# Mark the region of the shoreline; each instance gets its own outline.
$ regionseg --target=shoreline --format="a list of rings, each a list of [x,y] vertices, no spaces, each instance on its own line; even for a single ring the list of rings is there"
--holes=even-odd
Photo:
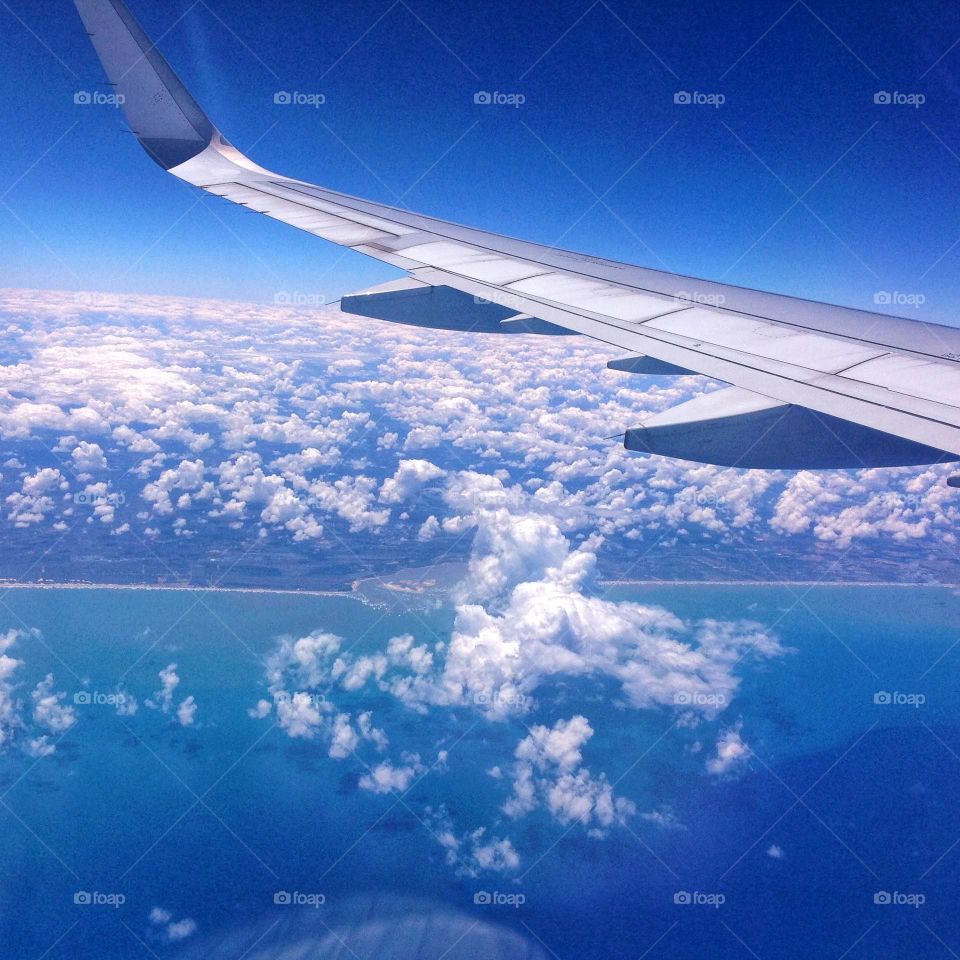
[[[130,584],[79,582],[28,582],[0,580],[0,591],[12,589],[90,590],[158,591],[163,592],[215,593],[242,593],[324,597],[342,597],[357,598],[356,592],[351,590],[307,590],[260,587],[229,587],[194,585],[150,584]]]
[[[131,584],[83,582],[29,582],[0,580],[0,591],[19,589],[145,591],[203,593],[237,593],[321,597],[343,597],[360,599],[359,590],[362,583],[377,580],[377,578],[354,581],[351,590],[327,590],[262,587],[237,587],[136,583]],[[889,587],[902,588],[937,588],[960,589],[960,583],[928,582],[777,580],[626,580],[599,580],[600,587],[632,586],[639,587],[768,587],[877,588]],[[388,591],[401,593],[409,592],[380,584]]]

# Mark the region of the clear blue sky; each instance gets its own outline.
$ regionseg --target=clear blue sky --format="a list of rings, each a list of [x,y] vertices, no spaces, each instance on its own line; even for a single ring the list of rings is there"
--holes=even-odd
[[[270,3],[233,0],[129,0],[160,48],[226,136],[265,166],[330,187],[513,235],[670,270],[872,309],[877,290],[923,295],[925,304],[892,311],[952,323],[960,297],[960,82],[960,7],[943,2],[782,2],[739,0],[629,4],[620,0],[449,4],[443,0],[274,0]],[[279,290],[331,298],[394,276],[389,269],[231,205],[198,195],[150,163],[111,106],[75,106],[74,92],[95,89],[103,74],[69,0],[5,0],[0,6],[3,149],[0,158],[0,278],[8,286],[201,295],[271,301]],[[278,89],[325,95],[321,108],[274,105]],[[477,106],[477,90],[523,94],[523,106]],[[679,89],[725,96],[720,107],[674,104]],[[879,90],[924,94],[923,106],[874,104]]]

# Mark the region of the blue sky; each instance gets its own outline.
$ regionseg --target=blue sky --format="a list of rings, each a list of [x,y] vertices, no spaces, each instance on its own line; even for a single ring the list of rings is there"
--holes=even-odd
[[[340,190],[538,241],[698,276],[871,308],[879,290],[921,296],[923,304],[893,311],[951,323],[959,289],[960,140],[956,132],[960,12],[938,4],[674,3],[637,9],[615,2],[489,3],[453,7],[435,0],[314,3],[292,0],[263,4],[181,0],[163,4],[132,0],[131,6],[162,50],[225,134],[264,165]],[[196,295],[270,301],[282,290],[329,299],[393,276],[390,269],[211,198],[202,198],[149,163],[112,107],[74,105],[74,92],[95,89],[101,72],[71,3],[13,3],[0,9],[0,77],[10,94],[0,106],[7,149],[0,156],[0,267],[9,286]],[[321,108],[274,105],[278,89],[324,94]],[[472,101],[478,89],[523,94],[523,106],[478,106]],[[724,95],[721,107],[674,104],[680,90]],[[874,104],[880,90],[924,95],[923,106]]]

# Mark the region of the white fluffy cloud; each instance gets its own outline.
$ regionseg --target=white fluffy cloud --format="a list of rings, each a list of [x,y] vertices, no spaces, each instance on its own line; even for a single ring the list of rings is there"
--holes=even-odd
[[[543,806],[563,825],[576,821],[596,832],[623,821],[636,812],[635,805],[628,799],[616,796],[604,773],[596,777],[582,764],[582,748],[595,732],[585,717],[577,715],[566,721],[558,720],[552,728],[540,725],[531,728],[530,735],[521,741],[516,750],[512,775],[513,793],[504,806],[504,812],[513,817],[523,816]]]
[[[446,475],[445,470],[428,461],[413,459],[400,462],[394,475],[384,481],[381,487],[379,498],[384,503],[401,503],[409,499],[421,489],[424,485]]]
[[[161,685],[159,689],[155,691],[152,698],[145,701],[147,707],[169,713],[174,709],[175,695],[181,681],[176,663],[171,663],[159,671],[158,675]],[[180,702],[176,709],[175,714],[178,723],[183,727],[188,727],[194,725],[197,709],[197,705],[193,695],[189,695]],[[137,709],[134,705],[133,712]]]
[[[0,441],[8,443],[7,463],[27,463],[42,444],[56,449],[69,484],[99,480],[108,467],[130,506],[147,501],[146,517],[100,511],[105,529],[126,528],[129,544],[148,534],[160,550],[169,532],[181,539],[198,535],[199,522],[258,536],[263,529],[307,553],[351,534],[385,531],[413,542],[466,529],[477,506],[449,501],[453,517],[420,513],[422,489],[458,469],[474,478],[466,495],[484,495],[477,477],[487,476],[487,509],[515,509],[520,488],[567,533],[597,531],[618,544],[640,542],[651,557],[701,539],[730,546],[747,545],[772,532],[804,562],[811,542],[839,552],[865,539],[894,543],[928,560],[924,546],[953,544],[960,511],[942,482],[950,467],[925,470],[842,471],[792,475],[727,469],[632,455],[603,438],[716,385],[697,377],[652,378],[607,372],[608,349],[580,338],[470,337],[470,349],[451,353],[449,335],[327,313],[318,327],[314,311],[162,298],[89,295],[74,300],[53,294],[8,291],[0,295],[0,309],[18,361],[0,366]],[[71,504],[60,486],[21,488],[32,468],[7,472],[0,481],[7,521],[18,527],[70,526]],[[304,359],[309,354],[327,358],[320,368]]]
[[[74,466],[78,471],[86,473],[91,472],[99,472],[107,469],[108,465],[102,447],[97,443],[85,441],[80,441],[72,452],[71,456]]]
[[[428,768],[421,760],[418,753],[404,753],[399,764],[395,765],[387,760],[376,765],[360,778],[359,783],[360,788],[376,794],[397,793],[403,794],[409,790],[415,779],[426,773]]]
[[[64,732],[74,725],[76,721],[76,715],[73,708],[64,704],[66,693],[54,689],[55,680],[52,674],[48,674],[45,678],[37,684],[31,695],[33,702],[33,719],[36,724],[50,733],[57,734]]]
[[[441,652],[420,645],[417,665],[406,662],[397,638],[385,658],[340,656],[328,680],[352,679],[352,689],[372,679],[411,707],[424,709],[431,705],[476,706],[495,719],[529,711],[541,689],[554,679],[576,677],[608,679],[618,684],[626,700],[634,707],[681,706],[712,717],[734,698],[740,682],[733,668],[746,657],[771,658],[784,653],[778,641],[756,624],[707,621],[690,626],[665,610],[630,602],[613,602],[596,595],[592,583],[598,541],[591,538],[574,549],[552,518],[533,514],[515,515],[503,508],[476,515],[477,531],[467,575],[457,593],[459,601],[452,637]]]
[[[24,666],[23,661],[10,656],[8,652],[19,640],[27,638],[30,634],[16,629],[0,634],[0,754],[20,738],[22,748],[29,756],[40,758],[52,755],[56,750],[56,744],[51,741],[51,736],[59,738],[74,726],[77,718],[73,707],[65,704],[66,692],[56,690],[53,674],[48,674],[37,683],[30,695],[32,709],[28,718],[22,699],[18,695],[17,671]]]
[[[749,758],[751,752],[748,745],[741,737],[742,723],[737,724],[723,731],[717,743],[715,755],[707,761],[707,769],[709,773],[719,776],[733,772],[745,765]]]

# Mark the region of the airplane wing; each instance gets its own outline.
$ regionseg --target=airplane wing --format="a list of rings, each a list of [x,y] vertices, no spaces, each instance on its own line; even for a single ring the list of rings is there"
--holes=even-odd
[[[731,385],[660,413],[624,433],[626,448],[702,462],[743,467],[805,469],[922,464],[960,460],[960,330],[671,274],[518,240],[357,198],[274,173],[257,165],[224,139],[151,43],[122,0],[74,0],[135,135],[154,160],[173,175],[208,192],[404,270],[407,278],[340,301],[345,312],[433,328],[496,333],[581,334],[633,354],[608,366],[632,374],[703,374]]]

